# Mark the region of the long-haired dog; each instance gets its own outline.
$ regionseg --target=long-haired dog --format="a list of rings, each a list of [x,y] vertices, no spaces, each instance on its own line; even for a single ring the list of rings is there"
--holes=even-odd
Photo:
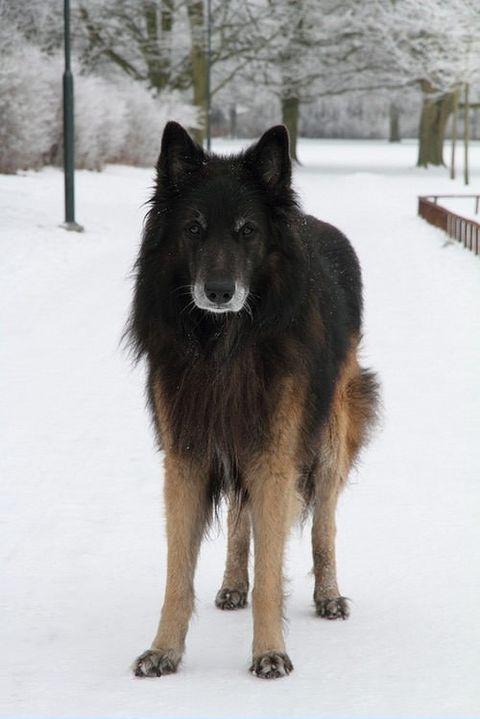
[[[219,500],[228,498],[228,552],[224,579],[215,601],[221,610],[245,607],[249,587],[248,570],[250,539],[254,540],[253,633],[252,673],[265,679],[289,674],[293,667],[285,648],[282,627],[282,566],[287,533],[300,502],[313,513],[312,535],[316,614],[329,619],[347,618],[348,606],[337,585],[335,559],[335,510],[338,496],[375,417],[377,386],[374,374],[359,367],[357,356],[361,330],[362,288],[359,264],[349,241],[334,227],[302,213],[292,190],[288,135],[283,126],[273,127],[245,152],[227,158],[205,153],[179,125],[170,121],[165,128],[157,169],[157,179],[136,267],[136,282],[129,334],[138,357],[145,356],[148,367],[148,394],[160,444],[165,453],[165,495],[168,550],[166,591],[159,627],[150,649],[137,658],[134,669],[136,676],[159,676],[176,671],[184,651],[186,634],[194,602],[194,574],[200,543]]]

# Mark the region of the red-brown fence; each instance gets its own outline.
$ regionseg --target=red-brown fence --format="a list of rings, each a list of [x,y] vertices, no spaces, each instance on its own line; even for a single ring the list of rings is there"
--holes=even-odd
[[[438,204],[438,199],[445,198],[471,198],[475,199],[475,209],[478,213],[480,199],[480,195],[436,195],[432,196],[422,196],[418,198],[418,214],[431,224],[442,229],[452,238],[462,243],[464,247],[479,255],[480,251],[480,224],[472,220],[463,217],[449,210]]]

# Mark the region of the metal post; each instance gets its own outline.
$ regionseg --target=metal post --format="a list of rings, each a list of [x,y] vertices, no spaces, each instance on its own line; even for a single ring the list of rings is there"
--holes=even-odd
[[[469,185],[469,83],[465,83],[464,90],[464,179],[465,185]]]
[[[212,25],[211,0],[207,0],[207,16],[206,20],[207,28],[206,36],[207,42],[206,61],[207,69],[206,76],[206,147],[209,152],[211,149],[211,33]]]
[[[457,135],[457,127],[458,105],[458,98],[460,90],[459,88],[456,88],[454,92],[453,104],[452,127],[451,152],[451,159],[450,178],[455,180],[455,155]]]
[[[64,0],[64,33],[65,67],[63,77],[63,125],[64,159],[65,203],[65,221],[62,226],[67,230],[81,232],[84,228],[75,221],[74,180],[74,110],[73,77],[71,70],[70,29],[70,5],[69,0]]]

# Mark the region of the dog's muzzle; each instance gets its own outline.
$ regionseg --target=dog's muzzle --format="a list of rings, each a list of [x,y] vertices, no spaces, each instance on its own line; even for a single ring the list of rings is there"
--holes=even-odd
[[[240,283],[224,279],[218,279],[205,282],[196,282],[193,289],[193,299],[196,306],[200,309],[215,313],[238,312],[243,308],[249,291]]]

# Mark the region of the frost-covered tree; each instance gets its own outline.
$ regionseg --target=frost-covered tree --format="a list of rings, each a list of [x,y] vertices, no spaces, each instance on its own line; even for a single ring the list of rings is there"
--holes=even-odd
[[[419,134],[419,165],[442,164],[442,151],[446,125],[459,89],[464,83],[475,83],[480,75],[480,6],[476,0],[407,0],[367,0],[361,3],[350,0],[273,0],[270,23],[277,23],[282,29],[278,41],[270,54],[268,82],[278,93],[282,100],[283,118],[290,129],[295,150],[299,108],[319,98],[372,90],[393,91],[392,99],[397,98],[402,88],[419,87],[423,100]],[[393,121],[397,117],[393,106]]]
[[[53,59],[45,56],[38,48],[22,42],[22,36],[11,34],[12,46],[8,52],[3,48],[0,66],[0,172],[11,173],[24,168],[37,168],[50,161],[52,148],[59,139],[56,130],[57,108],[60,108],[58,95],[53,84],[60,78],[60,64]],[[35,72],[35,82],[32,82],[32,68]]]
[[[263,26],[270,28],[270,36],[274,39],[256,57],[257,73],[280,100],[282,111],[282,119],[289,129],[292,142],[292,155],[296,158],[296,143],[298,131],[298,120],[301,106],[316,102],[319,98],[336,96],[354,92],[366,92],[374,89],[397,88],[405,81],[384,72],[384,57],[376,51],[380,28],[380,19],[377,0],[369,0],[359,3],[354,0],[266,0],[270,10]]]
[[[39,22],[44,15],[35,15],[28,22],[7,3],[0,0],[0,172],[12,172],[26,168],[38,168],[46,164],[62,162],[62,82],[63,60],[61,52],[49,40],[48,27],[52,18],[47,15],[46,23]],[[155,161],[163,128],[168,119],[176,119],[190,128],[200,124],[195,108],[184,100],[178,92],[163,92],[154,96],[145,83],[129,81],[125,78],[103,77],[96,73],[81,73],[77,63],[76,76],[76,166],[90,169],[100,169],[108,162],[122,162],[151,165]],[[32,33],[30,22],[35,22],[38,33]],[[36,8],[32,3],[31,12]]]
[[[454,105],[463,110],[459,92],[468,84],[475,99],[480,73],[480,5],[474,0],[366,0],[360,3],[355,0],[212,0],[211,53],[210,58],[214,127],[225,130],[228,117],[233,130],[238,116],[244,132],[257,134],[269,124],[282,120],[290,130],[292,155],[296,158],[299,121],[308,135],[374,137],[385,133],[390,115],[391,137],[395,139],[398,111],[416,87],[422,100],[419,151],[419,165],[440,164],[446,127]],[[207,89],[206,0],[80,0],[73,4],[75,36],[78,162],[83,167],[100,167],[108,161],[149,162],[151,146],[158,147],[158,137],[167,112],[197,131],[197,139],[202,141]],[[62,15],[56,0],[33,0],[26,5],[0,0],[0,136],[3,167],[40,166],[43,162],[60,157]]]
[[[110,64],[133,79],[144,82],[156,92],[177,90],[190,92],[193,103],[201,113],[205,114],[207,85],[206,3],[202,0],[83,0],[78,8],[83,36],[79,39],[82,44],[82,60],[85,67],[102,71]],[[245,0],[212,0],[211,48],[210,61],[212,75],[211,93],[214,98],[226,85],[254,59],[255,52],[268,40],[257,30],[266,6]],[[198,139],[202,140],[202,131],[198,129]]]
[[[52,147],[57,139],[55,130],[58,101],[54,84],[57,79],[60,89],[61,67],[52,54],[54,43],[47,29],[52,21],[50,3],[33,2],[23,9],[16,3],[0,0],[0,172],[15,172],[18,168],[40,167],[50,160]]]
[[[58,0],[31,0],[27,3],[22,3],[10,0],[0,0],[0,55],[11,43],[11,38],[21,38],[44,52],[51,53],[62,47],[63,43],[63,15],[59,8]]]
[[[378,0],[376,11],[377,35],[376,51],[384,60],[384,72],[400,83],[419,86],[423,98],[419,132],[419,144],[418,165],[422,166],[443,164],[443,142],[448,121],[453,109],[456,95],[463,84],[477,81],[480,71],[480,6],[476,0],[421,0]]]

